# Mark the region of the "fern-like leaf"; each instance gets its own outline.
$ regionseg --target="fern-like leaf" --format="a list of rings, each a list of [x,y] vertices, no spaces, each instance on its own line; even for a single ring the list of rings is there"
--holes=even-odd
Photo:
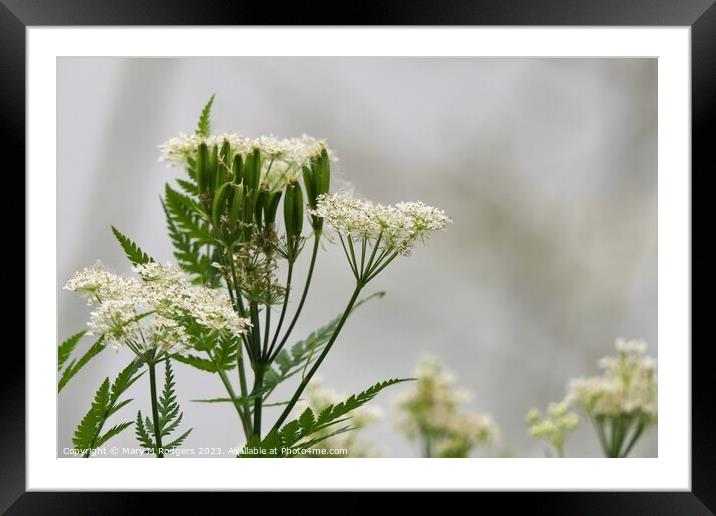
[[[68,360],[77,344],[80,340],[85,334],[87,330],[84,330],[70,337],[63,342],[58,348],[58,371],[60,371],[67,360]]]
[[[81,421],[75,431],[72,441],[76,449],[89,451],[93,447],[97,434],[97,430],[103,420],[104,413],[108,410],[110,393],[110,385],[109,378],[105,378],[99,388],[96,392],[90,408]]]
[[[104,434],[97,439],[95,446],[98,447],[104,444],[113,437],[117,435],[133,424],[133,421],[128,421],[114,426]]]
[[[136,420],[135,421],[135,433],[138,441],[142,448],[151,451],[156,454],[156,446],[154,442],[150,436],[147,428],[151,428],[150,424],[145,426],[143,421],[141,411],[138,411]]]
[[[196,133],[197,135],[206,137],[210,135],[211,129],[211,109],[215,98],[215,94],[212,94],[208,101],[203,108],[197,125]]]
[[[191,366],[203,371],[214,373],[218,372],[219,370],[213,361],[199,357],[195,355],[189,354],[184,355],[174,355],[172,358],[175,360]]]
[[[83,451],[83,456],[88,457],[92,449],[99,447],[131,425],[131,421],[118,424],[103,434],[101,433],[104,425],[109,417],[132,400],[119,401],[122,394],[144,373],[138,372],[142,362],[135,360],[122,370],[110,385],[109,378],[105,378],[95,394],[94,399],[88,411],[83,418],[76,429],[72,441],[76,449]]]
[[[139,265],[154,262],[154,260],[146,253],[133,241],[120,232],[115,226],[110,226],[115,237],[118,241],[123,249],[127,257],[133,265]]]
[[[323,430],[349,420],[352,412],[370,401],[385,388],[402,382],[414,380],[411,378],[405,379],[392,379],[377,383],[359,394],[353,395],[343,402],[327,407],[316,417],[310,408],[305,409],[298,418],[290,421],[281,427],[278,431],[273,430],[261,441],[251,438],[247,444],[247,448],[257,448],[261,450],[261,454],[251,453],[245,453],[240,456],[254,457],[283,456],[280,450],[286,448],[307,448],[314,445],[331,436],[354,429],[349,425],[343,426],[337,430],[319,434]],[[271,449],[279,449],[278,455],[271,454]]]
[[[165,362],[165,378],[163,390],[158,402],[157,410],[159,419],[158,422],[159,429],[158,430],[160,438],[167,437],[177,429],[183,418],[183,414],[176,399],[175,384],[174,376],[171,361],[167,359]],[[181,436],[171,443],[163,445],[163,448],[171,448],[180,445],[192,430],[190,429]],[[147,425],[148,427],[153,429],[153,426]],[[155,443],[159,440],[155,437]],[[139,427],[137,430],[139,436]],[[175,445],[176,442],[180,443]]]
[[[105,347],[104,337],[100,337],[85,353],[80,359],[71,361],[64,370],[58,383],[58,394],[66,385],[92,358],[100,353]]]

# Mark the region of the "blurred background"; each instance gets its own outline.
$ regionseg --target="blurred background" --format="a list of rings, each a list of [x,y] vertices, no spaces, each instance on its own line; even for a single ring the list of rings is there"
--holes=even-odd
[[[382,203],[417,200],[445,209],[455,222],[444,232],[387,268],[367,289],[387,291],[385,298],[372,301],[355,312],[319,372],[323,385],[350,394],[386,378],[410,376],[422,353],[438,355],[460,385],[473,393],[469,409],[492,414],[503,432],[499,445],[479,452],[481,456],[542,457],[545,446],[526,435],[525,412],[563,398],[570,377],[597,375],[597,359],[612,352],[615,337],[646,338],[651,356],[657,356],[657,60],[649,59],[343,58],[57,58],[57,194],[58,342],[84,328],[89,313],[84,299],[61,288],[72,273],[99,260],[117,273],[131,270],[109,227],[114,224],[159,261],[174,261],[159,199],[164,183],[184,173],[158,162],[158,145],[182,131],[193,132],[202,106],[214,92],[213,131],[234,131],[249,135],[299,136],[303,133],[326,139],[341,161],[335,165],[336,185],[351,185],[357,194]],[[177,387],[186,425],[195,427],[184,446],[241,446],[240,426],[231,405],[191,403],[190,399],[225,396],[218,377],[176,363]],[[336,316],[351,294],[352,276],[340,247],[328,245],[320,256],[308,303],[294,335],[297,339]],[[59,395],[58,452],[71,444],[72,434],[104,376],[114,376],[130,359],[131,351],[107,351],[95,358]],[[382,392],[371,405],[383,407],[384,419],[361,434],[389,457],[415,457],[418,450],[394,430],[393,399],[408,386],[399,385]],[[585,423],[567,443],[567,456],[601,456],[595,433]],[[128,419],[150,407],[144,379],[131,388],[135,401],[122,413]],[[632,456],[657,456],[654,430],[636,446]],[[137,446],[130,429],[112,441],[118,446]]]

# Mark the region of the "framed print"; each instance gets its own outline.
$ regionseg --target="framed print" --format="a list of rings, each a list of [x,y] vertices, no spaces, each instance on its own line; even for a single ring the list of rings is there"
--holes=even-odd
[[[26,200],[26,347],[7,347],[7,360],[2,502],[8,514],[126,512],[142,507],[144,498],[127,498],[120,491],[517,491],[547,512],[710,513],[713,509],[713,387],[706,382],[706,347],[692,338],[692,168],[706,168],[707,128],[714,113],[714,8],[708,0],[653,7],[646,2],[606,5],[496,7],[485,3],[416,6],[357,13],[355,20],[293,18],[308,25],[285,26],[290,10],[270,19],[260,6],[249,16],[224,6],[198,16],[191,3],[139,9],[116,5],[111,11],[88,2],[4,2],[1,9],[4,125],[11,156],[24,156]]]

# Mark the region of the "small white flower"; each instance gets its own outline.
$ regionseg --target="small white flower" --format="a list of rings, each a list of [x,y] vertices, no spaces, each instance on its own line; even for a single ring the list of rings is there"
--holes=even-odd
[[[603,372],[602,376],[587,378],[579,378],[571,380],[568,386],[567,402],[579,405],[589,414],[615,417],[621,415],[642,415],[650,421],[655,421],[657,416],[657,382],[654,359],[644,356],[646,349],[646,342],[638,340],[626,341],[618,338],[615,345],[619,355],[604,357],[598,363]]]
[[[77,273],[67,282],[65,289],[84,293],[96,308],[91,313],[88,325],[91,333],[98,336],[103,334],[108,342],[117,347],[129,343],[141,348],[159,348],[166,351],[182,351],[191,345],[191,339],[186,329],[190,324],[210,338],[212,333],[238,335],[245,331],[248,321],[239,317],[234,310],[228,297],[211,289],[192,285],[181,271],[170,266],[152,262],[136,266],[134,270],[139,277],[125,277],[114,274],[97,265]]]
[[[215,145],[221,147],[225,141],[229,142],[234,155],[238,154],[245,155],[258,148],[265,158],[264,173],[272,160],[278,161],[291,166],[299,170],[301,166],[306,165],[310,159],[320,153],[323,148],[327,150],[331,159],[336,162],[334,154],[326,145],[324,140],[320,140],[306,135],[296,138],[286,138],[280,139],[273,136],[262,136],[254,139],[235,133],[226,133],[204,137],[194,134],[183,134],[171,139],[159,146],[161,151],[160,161],[176,166],[185,166],[190,158],[194,156],[200,144],[204,143],[210,147]]]
[[[318,196],[316,210],[310,210],[311,214],[323,218],[340,233],[354,239],[364,239],[379,243],[384,248],[405,255],[409,254],[416,241],[428,238],[431,232],[445,229],[450,220],[443,211],[426,205],[421,202],[403,202],[394,206],[377,204],[356,198],[346,192],[331,193]]]

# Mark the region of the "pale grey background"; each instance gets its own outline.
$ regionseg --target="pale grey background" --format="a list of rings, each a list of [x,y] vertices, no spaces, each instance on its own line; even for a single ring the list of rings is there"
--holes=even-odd
[[[119,273],[130,270],[108,227],[114,224],[160,261],[173,260],[159,199],[164,183],[182,173],[158,163],[158,144],[182,131],[193,131],[199,110],[211,93],[216,92],[215,130],[283,136],[309,134],[327,139],[340,158],[335,171],[361,195],[383,202],[419,199],[447,210],[454,221],[449,230],[386,270],[370,287],[388,290],[385,298],[359,309],[319,372],[325,384],[345,392],[354,392],[385,378],[410,375],[421,353],[436,353],[474,395],[471,408],[492,413],[504,432],[501,445],[480,455],[543,456],[543,446],[527,436],[523,419],[528,409],[562,398],[569,377],[596,374],[596,359],[611,352],[615,337],[643,337],[657,356],[657,61],[652,59],[214,58],[162,59],[62,58],[57,60],[58,151],[58,266],[59,337],[64,338],[84,327],[88,311],[81,298],[60,288],[72,272],[99,260]],[[235,413],[229,406],[195,404],[188,399],[225,395],[217,377],[177,364],[178,391],[187,422],[195,427],[186,447],[241,445]],[[302,336],[337,313],[349,297],[352,277],[340,249],[331,246],[319,256],[317,277],[296,336]],[[127,350],[100,354],[59,396],[58,453],[71,443],[71,435],[103,377],[115,374],[129,359]],[[383,407],[387,417],[363,436],[380,444],[385,456],[413,456],[416,450],[393,430],[392,401],[402,385],[382,393],[374,403]],[[568,456],[598,456],[597,438],[585,425],[567,445]],[[149,407],[145,380],[131,390],[135,400],[123,414],[130,418]],[[658,450],[655,431],[634,450],[634,456],[655,456]],[[127,431],[112,442],[120,446],[135,446],[133,431]]]

